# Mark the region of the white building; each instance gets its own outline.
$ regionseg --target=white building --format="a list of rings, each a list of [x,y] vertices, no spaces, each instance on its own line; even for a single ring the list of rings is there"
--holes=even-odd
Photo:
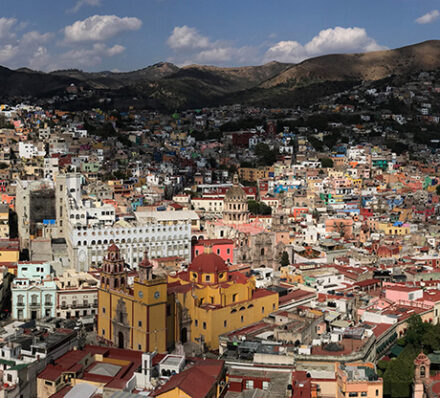
[[[34,145],[33,143],[29,142],[24,142],[20,141],[18,146],[19,152],[19,156],[20,158],[31,159],[35,157],[43,157],[47,154],[42,143],[37,144],[39,145]]]
[[[145,250],[148,249],[150,258],[179,256],[189,263],[191,256],[191,228],[199,229],[199,216],[193,211],[165,211],[135,212],[135,219],[120,220],[116,221],[114,206],[103,204],[99,201],[83,200],[81,196],[81,174],[76,174],[59,175],[57,179],[56,198],[57,221],[59,234],[65,237],[72,268],[81,271],[87,271],[90,266],[98,266],[102,261],[111,242],[117,243],[126,262],[132,267],[136,267],[143,258]]]

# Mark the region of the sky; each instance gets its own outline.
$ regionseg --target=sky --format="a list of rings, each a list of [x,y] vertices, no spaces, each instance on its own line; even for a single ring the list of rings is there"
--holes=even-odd
[[[373,51],[399,47],[431,39],[440,39],[440,0],[142,0],[3,0],[0,12],[0,65],[14,69],[22,67],[45,71],[76,68],[86,71],[126,71],[138,69],[163,61],[171,62],[177,65],[199,64],[227,66],[257,65],[272,61],[298,63],[308,58],[331,53],[347,53]]]

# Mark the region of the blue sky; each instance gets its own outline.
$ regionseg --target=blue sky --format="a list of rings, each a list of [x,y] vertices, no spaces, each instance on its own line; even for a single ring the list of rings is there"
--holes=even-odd
[[[440,37],[440,0],[206,0],[16,0],[3,3],[0,15],[0,64],[12,68],[27,67],[45,71],[69,68],[79,68],[87,71],[114,70],[126,71],[140,68],[162,61],[172,62],[180,66],[193,63],[226,66],[253,65],[276,60],[283,62],[299,62],[307,58],[330,53],[371,51],[402,46]]]

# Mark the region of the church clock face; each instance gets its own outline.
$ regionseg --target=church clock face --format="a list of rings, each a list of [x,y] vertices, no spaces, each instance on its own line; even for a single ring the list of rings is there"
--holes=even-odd
[[[154,294],[154,298],[157,299],[159,299],[160,295],[160,292],[158,291],[157,290]]]
[[[141,300],[144,296],[143,292],[141,291],[139,291],[138,294],[139,298],[141,298]]]

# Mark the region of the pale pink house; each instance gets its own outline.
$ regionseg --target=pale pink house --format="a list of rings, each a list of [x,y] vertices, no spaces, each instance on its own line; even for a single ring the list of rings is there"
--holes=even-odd
[[[389,300],[394,302],[405,301],[413,301],[418,300],[423,297],[423,290],[419,288],[415,287],[411,287],[400,285],[386,285],[385,288],[385,298]]]

